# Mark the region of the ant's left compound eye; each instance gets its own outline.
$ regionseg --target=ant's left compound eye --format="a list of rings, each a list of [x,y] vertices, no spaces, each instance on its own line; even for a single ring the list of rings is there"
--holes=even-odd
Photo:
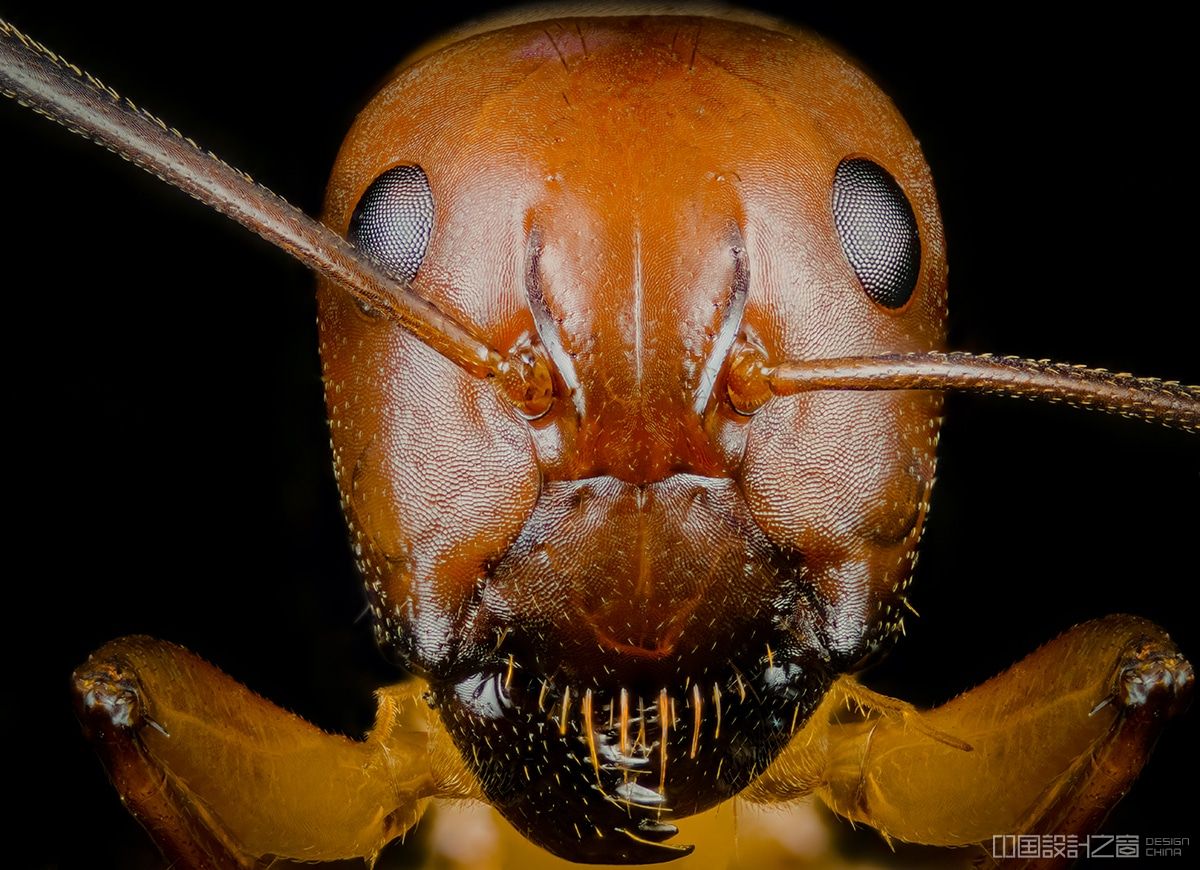
[[[899,309],[909,300],[915,287],[920,267],[920,239],[913,209],[900,186],[884,168],[870,160],[862,158],[847,158],[838,165],[834,178],[832,207],[835,225],[846,257],[868,296],[877,303],[887,308]]]
[[[373,256],[398,278],[411,282],[422,263],[432,231],[434,204],[428,180],[422,168],[416,165],[400,165],[385,171],[368,187],[355,209],[349,225],[349,239],[355,246]]]

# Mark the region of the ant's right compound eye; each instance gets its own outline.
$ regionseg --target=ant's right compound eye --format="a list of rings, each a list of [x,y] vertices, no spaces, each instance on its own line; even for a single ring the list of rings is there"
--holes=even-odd
[[[384,172],[367,188],[355,209],[349,224],[349,241],[380,262],[396,277],[406,282],[414,278],[423,260],[432,231],[434,207],[431,189],[423,169],[416,165],[398,165]]]
[[[912,206],[901,187],[881,165],[864,158],[847,158],[838,165],[834,179],[832,205],[834,222],[846,257],[867,295],[875,302],[887,309],[900,309],[911,297],[919,275],[921,250],[918,227]]]

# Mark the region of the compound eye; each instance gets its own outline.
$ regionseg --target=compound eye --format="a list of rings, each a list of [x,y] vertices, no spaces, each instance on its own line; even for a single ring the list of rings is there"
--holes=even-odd
[[[838,165],[833,183],[833,217],[845,256],[869,297],[882,306],[893,309],[901,308],[909,299],[915,287],[920,267],[920,241],[914,211],[900,186],[885,169],[870,160],[862,158],[847,158]]]
[[[400,165],[385,171],[367,188],[355,209],[349,225],[349,239],[355,246],[371,255],[399,279],[407,282],[414,278],[423,260],[432,231],[434,204],[428,180],[420,165]]]

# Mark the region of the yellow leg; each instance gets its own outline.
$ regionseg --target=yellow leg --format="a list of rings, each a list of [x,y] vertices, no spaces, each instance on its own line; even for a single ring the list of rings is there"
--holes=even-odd
[[[1133,616],[1113,616],[1080,625],[1045,645],[1001,675],[931,711],[923,712],[867,691],[850,679],[841,680],[785,753],[752,788],[749,796],[760,801],[787,800],[815,790],[836,813],[904,841],[949,846],[991,842],[994,834],[1085,834],[1095,830],[1138,775],[1163,725],[1186,705],[1193,683],[1192,668],[1158,626]],[[859,721],[837,722],[848,703],[866,708]]]
[[[426,798],[446,791],[434,768],[448,769],[443,757],[433,758],[429,734],[399,727],[404,700],[413,694],[410,686],[381,691],[375,727],[363,742],[328,734],[264,700],[196,656],[175,645],[145,637],[129,637],[107,644],[74,673],[74,684],[79,714],[125,804],[148,830],[173,867],[257,867],[274,857],[321,861],[361,856],[369,859],[418,820]]]

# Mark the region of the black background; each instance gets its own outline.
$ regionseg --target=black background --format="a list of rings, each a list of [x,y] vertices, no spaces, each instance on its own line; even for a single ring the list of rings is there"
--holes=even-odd
[[[143,632],[181,642],[272,699],[332,729],[359,733],[371,723],[370,688],[393,677],[372,646],[332,484],[317,360],[312,278],[283,254],[84,141],[6,102],[0,106],[0,139],[7,449],[6,728],[17,864],[61,867],[158,866],[136,825],[124,813],[72,719],[67,677],[92,649],[121,634]],[[861,59],[896,101],[922,143],[940,191],[951,261],[951,347],[1059,359],[1199,382],[1193,136],[1184,129],[1195,109],[1188,29],[1142,16],[1077,19],[1009,9],[934,17],[909,7],[878,14],[856,5],[798,14]],[[954,396],[949,401],[934,506],[922,552],[907,639],[868,682],[918,702],[934,703],[991,675],[1074,622],[1118,610],[1144,614],[1165,625],[1193,656],[1200,656],[1200,634],[1190,595],[1198,577],[1200,443],[1180,433],[1063,408]],[[240,4],[63,8],[10,2],[4,11],[15,23],[313,214],[341,137],[373,85],[416,43],[473,13],[452,1],[418,13],[341,4],[314,14],[271,15]],[[1168,731],[1140,782],[1109,823],[1110,832],[1195,836],[1196,712]]]

